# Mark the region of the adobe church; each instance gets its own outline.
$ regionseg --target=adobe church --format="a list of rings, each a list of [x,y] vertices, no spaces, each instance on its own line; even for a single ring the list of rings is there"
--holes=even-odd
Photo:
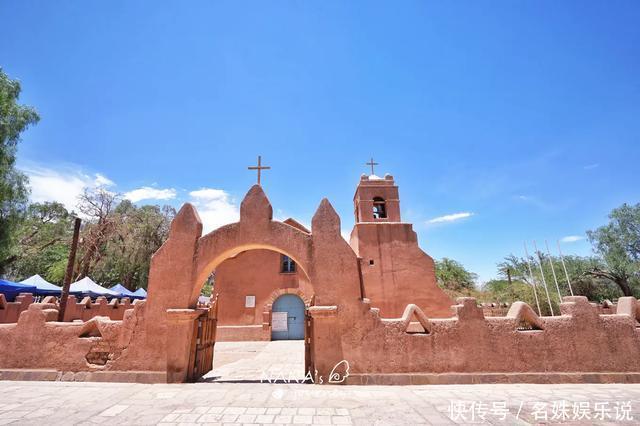
[[[349,243],[358,258],[361,292],[380,313],[381,318],[400,318],[406,306],[411,303],[417,304],[431,318],[451,317],[453,301],[437,286],[434,260],[420,248],[412,224],[401,222],[399,192],[392,175],[379,177],[374,174],[372,161],[372,174],[362,174],[353,198],[355,221]],[[216,268],[213,293],[219,297],[217,341],[282,340],[304,339],[304,327],[305,309],[313,302],[314,292],[308,276],[292,259],[275,251],[256,249],[242,252],[224,261]],[[292,218],[283,222],[309,235],[311,231]]]

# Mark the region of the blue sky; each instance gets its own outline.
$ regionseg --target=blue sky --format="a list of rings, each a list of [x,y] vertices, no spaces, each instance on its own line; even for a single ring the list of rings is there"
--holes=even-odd
[[[485,280],[495,275],[495,264],[508,253],[522,254],[522,241],[584,237],[584,232],[605,223],[608,211],[624,202],[639,202],[640,118],[640,4],[636,1],[597,2],[579,1],[404,2],[286,1],[262,2],[0,1],[0,67],[23,83],[22,102],[36,106],[43,120],[25,134],[19,152],[19,165],[31,176],[33,200],[58,199],[71,206],[83,186],[103,184],[142,203],[196,203],[208,227],[234,219],[238,204],[256,177],[245,169],[261,154],[272,170],[265,172],[264,185],[278,218],[294,217],[308,224],[321,198],[327,196],[341,216],[345,233],[353,226],[352,196],[370,155],[381,163],[377,174],[392,173],[399,184],[403,219],[414,224],[422,247],[434,257],[454,257]],[[562,244],[565,253],[590,254],[589,243],[582,240]]]

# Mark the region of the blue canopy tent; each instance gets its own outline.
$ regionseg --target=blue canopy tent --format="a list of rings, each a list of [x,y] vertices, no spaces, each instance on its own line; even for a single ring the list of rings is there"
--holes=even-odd
[[[141,288],[138,288],[134,293],[135,295],[140,297],[141,298],[145,298],[147,297],[147,293],[145,289]]]
[[[14,298],[21,293],[29,293],[36,294],[37,289],[35,286],[31,286],[13,282],[4,280],[0,280],[0,293],[4,294],[7,301],[12,302],[16,299]]]
[[[36,295],[43,296],[53,295],[56,296],[60,296],[62,289],[54,284],[48,282],[40,276],[41,275],[36,274],[20,282],[20,284],[32,286],[36,286]]]
[[[109,288],[109,290],[119,293],[124,297],[128,297],[132,299],[137,299],[144,298],[133,292],[132,292],[122,285],[120,284],[113,285],[115,286]]]

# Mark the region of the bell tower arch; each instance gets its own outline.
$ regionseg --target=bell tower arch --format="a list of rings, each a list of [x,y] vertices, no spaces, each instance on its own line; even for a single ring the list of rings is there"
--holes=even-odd
[[[395,184],[393,176],[387,174],[383,179],[375,175],[369,175],[363,174],[357,187],[354,197],[354,205],[355,219],[356,223],[395,222],[401,222],[400,212],[399,195],[398,187]]]

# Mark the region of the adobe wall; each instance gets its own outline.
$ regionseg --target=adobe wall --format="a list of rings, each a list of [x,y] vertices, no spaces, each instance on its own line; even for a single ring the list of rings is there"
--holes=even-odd
[[[640,330],[638,301],[631,297],[621,299],[616,315],[602,315],[583,297],[565,297],[561,307],[562,316],[538,318],[531,308],[522,302],[515,303],[506,317],[485,318],[474,298],[460,298],[455,308],[456,317],[448,319],[429,319],[415,306],[409,306],[401,319],[381,319],[378,311],[363,303],[361,316],[348,326],[343,321],[314,320],[316,341],[316,347],[340,346],[340,356],[336,353],[330,363],[334,365],[343,359],[348,361],[350,368],[348,383],[391,384],[436,383],[442,373],[461,381],[491,380],[506,381],[556,380],[599,381],[640,380]],[[540,330],[521,331],[517,328],[523,321]],[[420,321],[427,333],[417,334],[406,332],[416,329]],[[340,333],[336,333],[336,326],[341,324]]]
[[[444,318],[452,315],[451,306],[453,302],[436,283],[435,264],[432,258],[421,250],[411,224],[399,223],[377,223],[356,223],[351,235],[351,245],[362,260],[362,272],[366,296],[374,307],[379,308],[381,316],[391,318],[401,316],[407,304],[413,303],[419,305],[430,317]]]
[[[133,304],[128,298],[107,300],[105,297],[98,297],[95,302],[89,297],[85,297],[80,301],[73,295],[68,298],[67,306],[65,312],[64,321],[69,322],[78,320],[82,321],[86,321],[98,316],[107,317],[112,320],[122,320],[126,310],[131,309]],[[4,295],[0,294],[0,323],[13,323],[17,322],[21,312],[25,311],[35,300],[32,294],[28,293],[21,293],[14,302],[6,302]],[[53,296],[48,296],[42,299],[42,303],[49,304],[55,304],[57,310],[58,299]]]
[[[222,326],[218,325],[216,331],[216,342],[231,342],[254,341],[271,341],[271,329],[270,324],[266,323],[263,325],[227,326]]]
[[[7,302],[4,294],[0,294],[0,324],[5,323],[13,323],[17,322],[21,312],[27,310],[30,304],[31,304],[35,301],[33,294],[29,293],[21,293],[16,297],[14,302]]]
[[[7,374],[8,369],[28,369],[33,373],[44,372],[48,369],[58,372],[57,380],[89,380],[157,382],[166,380],[166,372],[151,373],[133,364],[128,365],[118,362],[129,346],[137,327],[144,323],[145,302],[139,302],[126,311],[123,321],[113,321],[106,317],[95,317],[85,322],[56,322],[58,311],[55,304],[34,303],[21,313],[16,324],[0,324],[0,370],[0,377]],[[17,376],[53,379],[45,374]]]
[[[503,303],[504,304],[496,303],[482,303],[481,307],[483,311],[483,315],[486,317],[503,317],[507,315],[509,308],[509,304]],[[603,312],[598,312],[601,313]]]

